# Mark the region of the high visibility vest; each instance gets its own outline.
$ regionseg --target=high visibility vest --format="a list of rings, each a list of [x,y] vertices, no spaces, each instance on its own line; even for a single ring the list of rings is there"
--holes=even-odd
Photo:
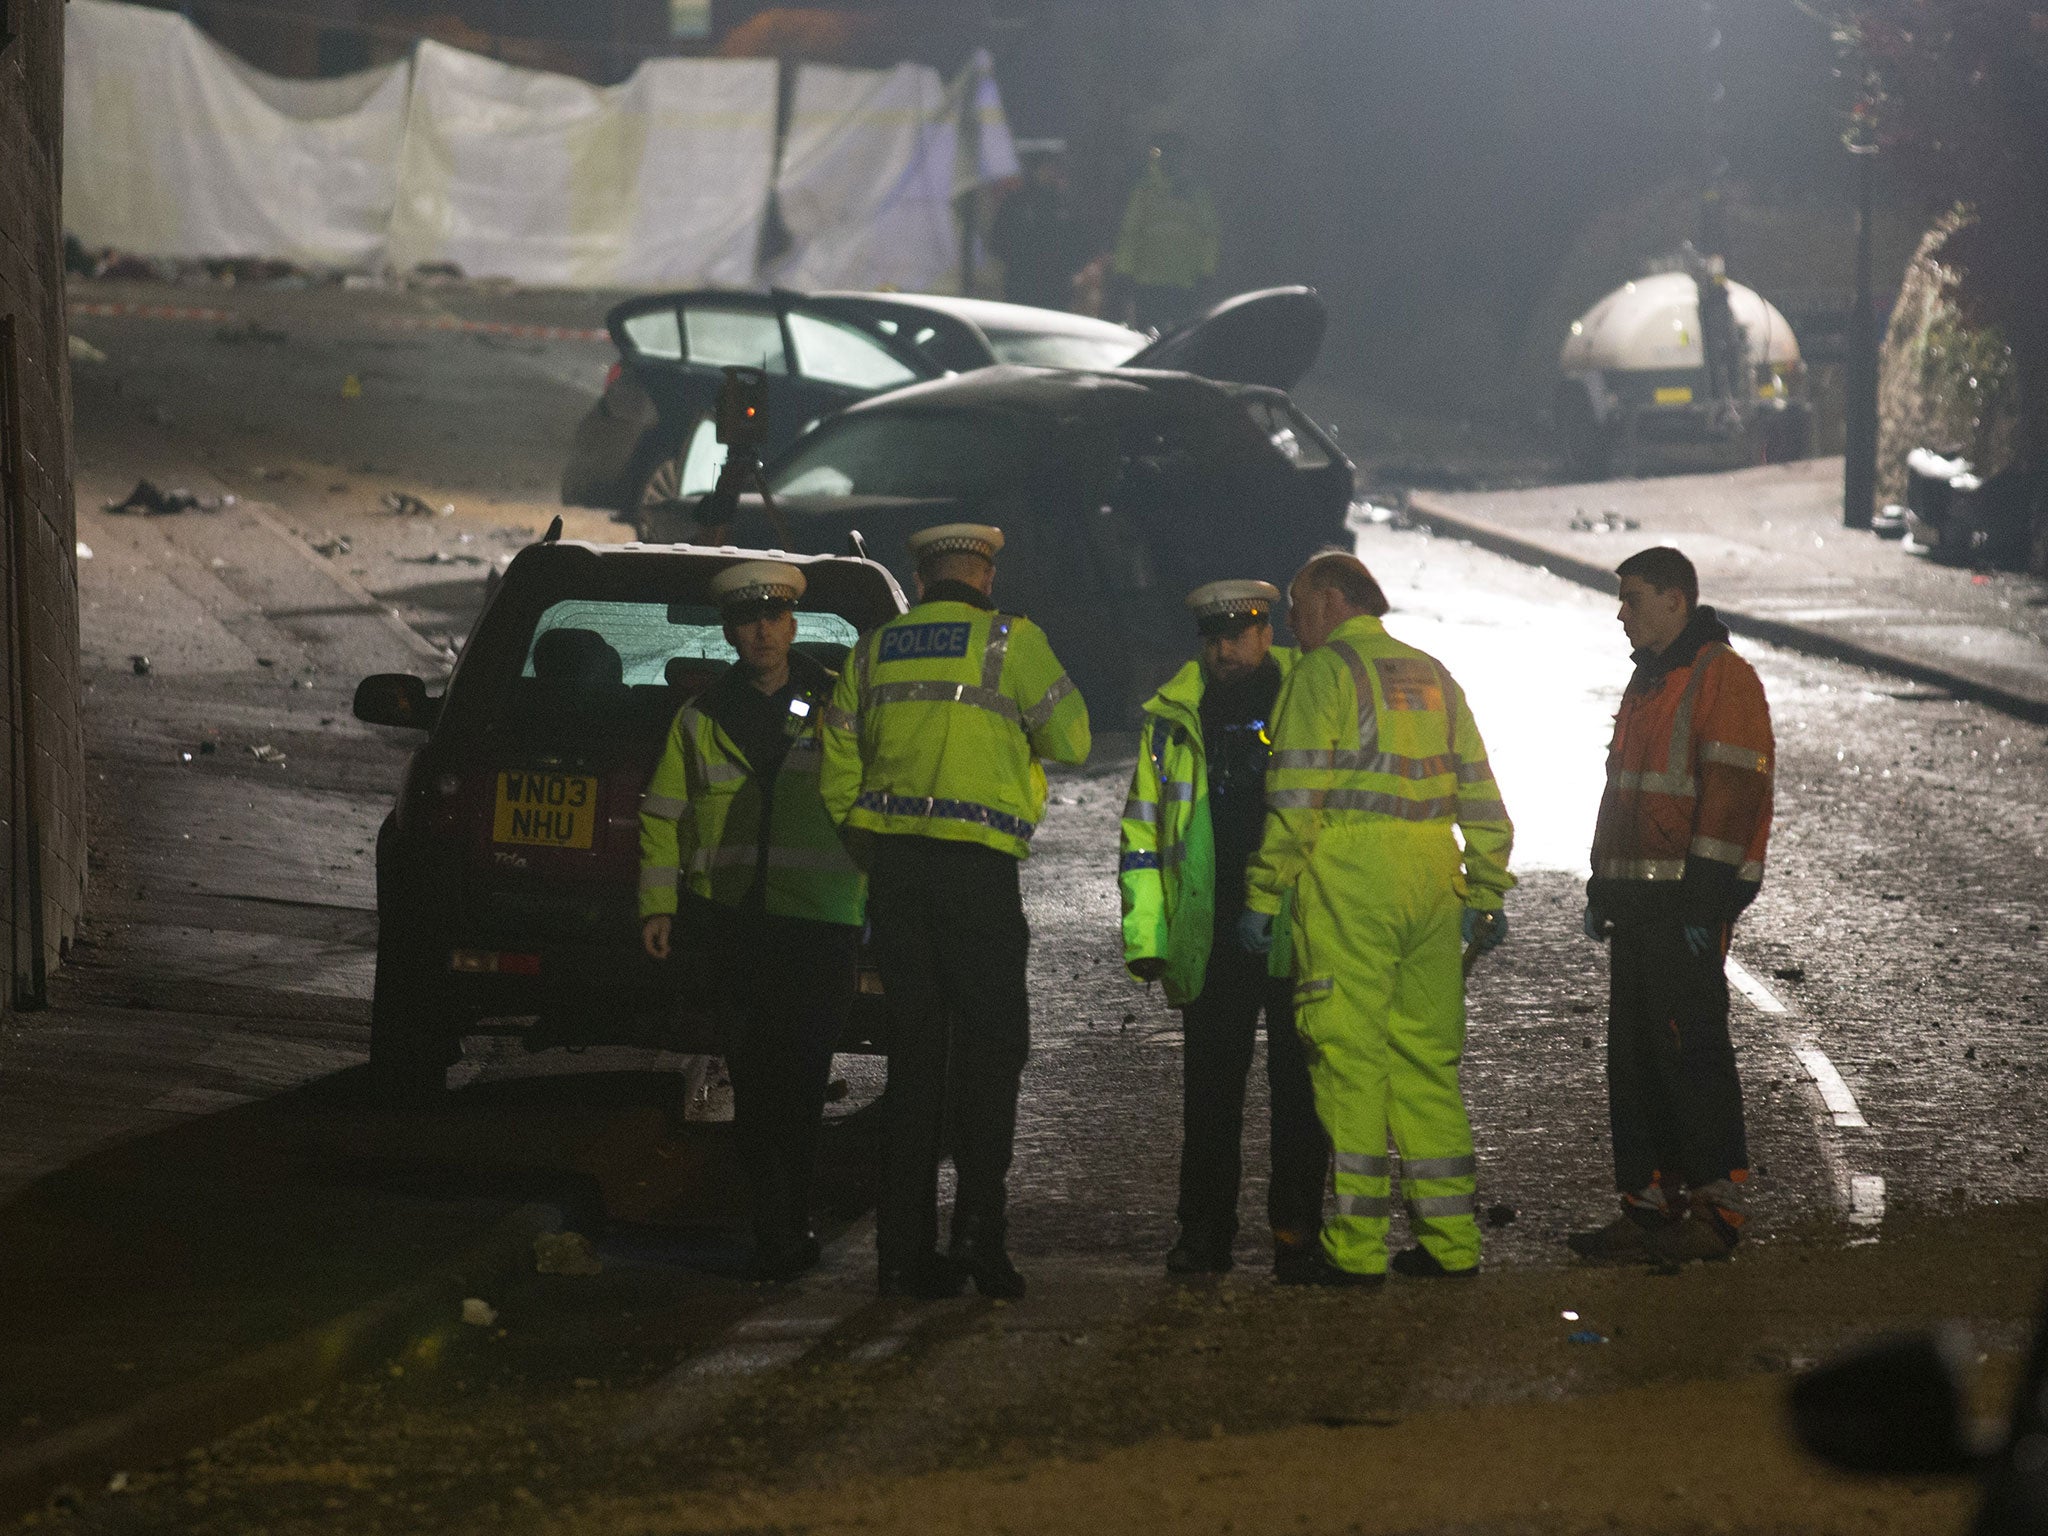
[[[865,878],[847,853],[820,796],[822,703],[820,699],[786,754],[768,795],[742,752],[716,721],[693,704],[679,711],[641,804],[641,868],[639,902],[641,917],[676,912],[681,878],[694,893],[725,906],[741,907],[759,877],[765,913],[855,926],[865,919]],[[763,811],[768,815],[768,841],[762,846]]]
[[[1114,271],[1140,284],[1193,288],[1216,273],[1219,252],[1218,219],[1209,191],[1196,183],[1177,191],[1161,169],[1149,165],[1128,200],[1113,254]]]
[[[1762,881],[1772,814],[1774,741],[1767,699],[1754,669],[1722,641],[1703,644],[1690,661],[1624,693],[1617,715],[1592,853],[1593,876],[1599,881],[1674,882],[1684,879],[1691,861],[1697,876],[1756,885]]]
[[[923,602],[859,640],[825,713],[823,799],[830,816],[845,826],[870,832],[979,843],[1022,859],[1045,808],[1046,782],[1040,759],[1085,763],[1092,743],[1086,706],[1035,623],[957,601]]]
[[[1449,839],[1454,825],[1462,836],[1462,870],[1453,887],[1465,906],[1498,911],[1515,881],[1507,867],[1514,834],[1478,728],[1456,681],[1437,660],[1388,636],[1377,617],[1350,618],[1291,671],[1278,700],[1268,775],[1265,840],[1248,869],[1248,907],[1275,913],[1311,857],[1317,838],[1351,828],[1408,828]]]
[[[1206,684],[1199,662],[1190,662],[1145,704],[1136,768],[1121,822],[1119,876],[1125,963],[1158,957],[1168,963],[1161,982],[1169,1005],[1182,1008],[1201,994],[1211,953],[1216,883],[1214,836],[1210,815],[1206,748],[1199,711]],[[1291,949],[1287,907],[1283,907],[1269,959],[1269,974],[1284,976],[1290,973]],[[1300,653],[1276,646],[1270,652],[1285,679]]]

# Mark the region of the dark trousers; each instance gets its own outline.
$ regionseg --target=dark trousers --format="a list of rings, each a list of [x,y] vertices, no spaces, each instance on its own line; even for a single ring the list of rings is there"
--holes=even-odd
[[[1029,1017],[1026,972],[1029,935],[1020,900],[1017,859],[980,845],[917,837],[875,837],[869,868],[869,921],[889,1017],[884,1184],[878,1212],[877,1245],[882,1269],[911,1269],[936,1249],[938,1168],[949,1137],[958,1181],[953,1224],[955,1238],[970,1230],[1000,1243],[1021,1073],[1028,1053]]]
[[[1219,925],[1200,996],[1183,1010],[1184,1044],[1183,1134],[1177,1216],[1185,1234],[1226,1246],[1237,1232],[1245,1094],[1260,1014],[1264,1011],[1271,1127],[1267,1211],[1273,1231],[1304,1243],[1320,1229],[1330,1154],[1328,1139],[1316,1114],[1305,1051],[1294,1026],[1291,978],[1267,976],[1267,957],[1247,953],[1237,941],[1234,921],[1227,932]]]
[[[1658,917],[1618,923],[1611,939],[1611,981],[1607,1063],[1611,1124],[1617,1188],[1624,1193],[1639,1193],[1659,1178],[1698,1189],[1748,1169],[1741,1092],[1729,1030],[1729,998],[1722,957],[1729,929],[1720,929],[1718,946],[1704,956],[1693,955],[1675,918]]]
[[[833,1054],[847,1023],[855,990],[859,930],[852,926],[719,908],[707,928],[717,946],[732,1012],[724,1053],[734,1092],[734,1134],[748,1189],[750,1217],[757,1245],[768,1250],[787,1249],[810,1231],[809,1199]]]

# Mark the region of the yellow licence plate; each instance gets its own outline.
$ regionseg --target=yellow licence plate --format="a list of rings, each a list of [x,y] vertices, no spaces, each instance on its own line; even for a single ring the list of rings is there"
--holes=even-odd
[[[1692,403],[1694,390],[1687,386],[1666,386],[1656,388],[1654,392],[1654,403],[1658,405],[1680,405]]]
[[[509,770],[499,774],[493,829],[493,842],[586,850],[592,848],[597,800],[597,781],[594,777]]]

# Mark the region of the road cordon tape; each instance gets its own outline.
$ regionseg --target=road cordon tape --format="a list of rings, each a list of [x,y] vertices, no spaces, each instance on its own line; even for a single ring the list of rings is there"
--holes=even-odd
[[[497,321],[468,320],[452,316],[400,316],[379,318],[372,322],[381,329],[405,331],[432,331],[505,336],[523,339],[559,341],[610,341],[610,333],[602,328],[581,328]]]
[[[137,318],[210,322],[224,322],[236,318],[228,311],[207,307],[130,303],[78,302],[70,305],[70,314],[114,318]]]

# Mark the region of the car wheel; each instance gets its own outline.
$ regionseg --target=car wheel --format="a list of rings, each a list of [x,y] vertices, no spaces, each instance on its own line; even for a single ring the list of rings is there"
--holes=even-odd
[[[369,1074],[373,1092],[384,1103],[404,1105],[431,1101],[446,1090],[446,1069],[460,1057],[460,1038],[449,1015],[437,970],[416,937],[400,936],[397,923],[380,919],[372,996]]]

